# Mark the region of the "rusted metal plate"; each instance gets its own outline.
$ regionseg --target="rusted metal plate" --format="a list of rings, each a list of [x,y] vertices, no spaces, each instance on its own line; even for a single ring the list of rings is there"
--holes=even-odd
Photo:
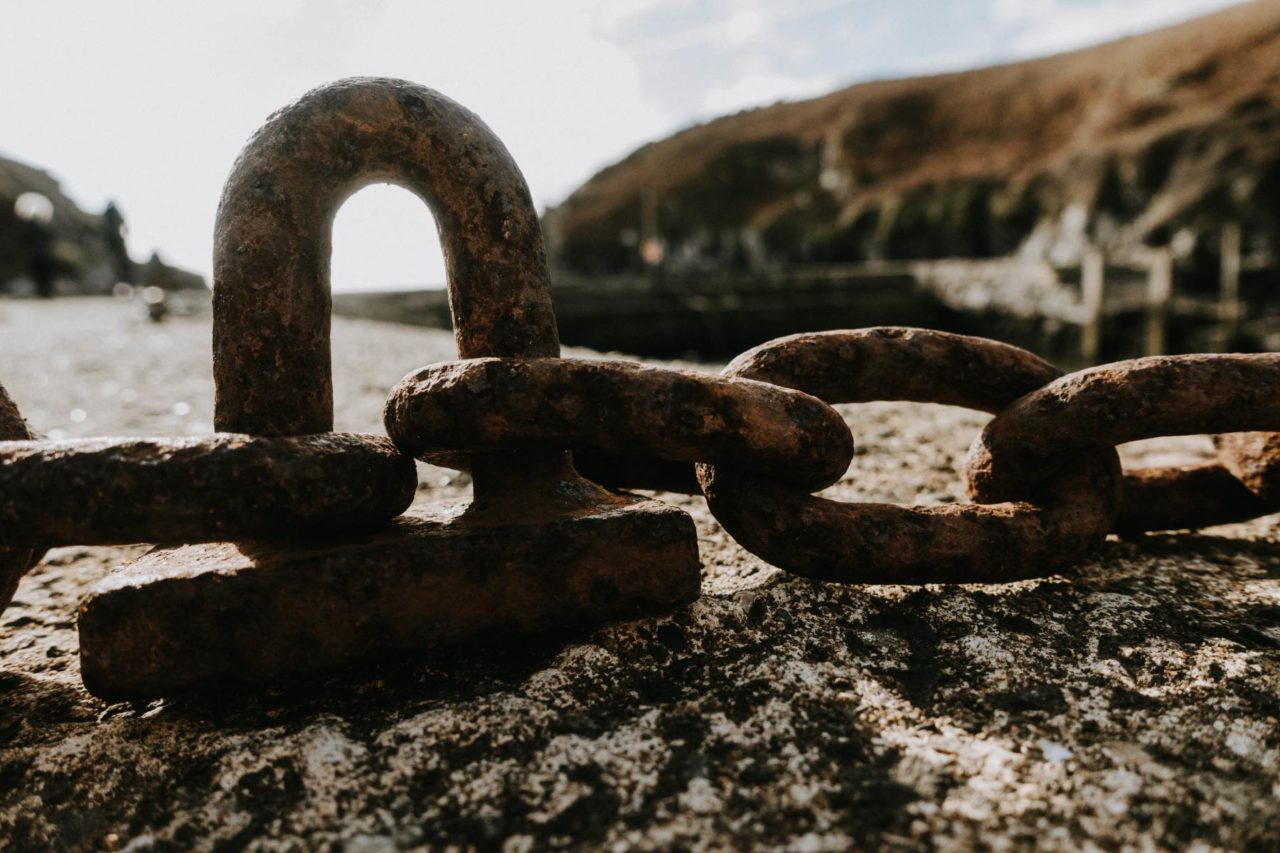
[[[81,664],[85,684],[94,694],[111,699],[142,699],[213,687],[228,682],[275,682],[380,656],[484,638],[547,631],[670,609],[698,598],[700,569],[693,523],[685,513],[655,501],[612,498],[589,509],[515,521],[470,513],[462,505],[416,510],[369,537],[338,542],[217,544],[158,549],[107,578],[80,610]]]
[[[493,450],[520,447],[590,446],[683,461],[730,461],[795,483],[809,490],[821,489],[842,477],[853,456],[853,440],[840,414],[808,394],[762,382],[619,361],[555,359],[488,359],[436,363],[410,374],[390,393],[384,415],[386,430],[401,448],[419,457],[438,450]]]
[[[0,591],[0,614],[12,600],[22,576],[40,559],[44,552],[43,547],[37,549],[8,546],[15,540],[15,529],[8,525],[0,524]],[[3,386],[0,384],[0,441],[29,439],[33,437],[25,420]]]
[[[1116,511],[1119,466],[1113,449],[1076,454],[1071,467],[1020,501],[971,506],[914,507],[869,503],[841,503],[809,495],[802,489],[741,464],[697,466],[702,490],[714,515],[743,546],[780,568],[815,579],[853,583],[1001,582],[1043,574],[1076,562],[1103,541]],[[944,403],[993,412],[1060,375],[1055,368],[1027,351],[989,340],[920,329],[875,328],[791,336],[761,346],[734,360],[725,372],[797,388],[832,403],[863,402],[881,399]]]
[[[970,492],[981,501],[1014,500],[1036,490],[1080,452],[1158,436],[1280,429],[1280,354],[1158,356],[1119,362],[1070,374],[1013,403],[987,426],[971,449],[967,469]]]
[[[367,530],[400,514],[412,503],[416,488],[415,465],[384,436],[326,433],[311,436],[261,437],[227,434],[181,439],[79,439],[63,441],[0,442],[0,528],[9,542],[47,545],[202,542],[306,533]]]

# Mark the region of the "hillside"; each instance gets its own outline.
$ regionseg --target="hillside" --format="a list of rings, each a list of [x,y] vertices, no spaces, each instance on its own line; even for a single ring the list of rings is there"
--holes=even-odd
[[[583,271],[610,271],[636,266],[636,241],[644,233],[658,233],[666,242],[668,263],[678,266],[999,256],[1020,250],[1070,262],[1087,239],[1118,251],[1166,241],[1181,228],[1204,233],[1226,216],[1241,219],[1250,246],[1263,251],[1280,223],[1280,2],[1265,0],[1236,7],[1171,28],[1045,59],[944,75],[858,84],[819,98],[750,110],[697,126],[645,147],[598,174],[546,215],[547,229],[560,266]]]
[[[47,251],[52,257],[58,293],[107,293],[121,279],[143,284],[156,284],[171,289],[205,288],[202,276],[164,264],[156,255],[144,264],[135,264],[128,259],[123,244],[123,221],[115,211],[99,214],[84,211],[64,193],[56,179],[42,169],[0,156],[0,294],[30,286],[31,253],[30,234],[15,214],[15,201],[25,193],[36,193],[46,198],[52,207]]]

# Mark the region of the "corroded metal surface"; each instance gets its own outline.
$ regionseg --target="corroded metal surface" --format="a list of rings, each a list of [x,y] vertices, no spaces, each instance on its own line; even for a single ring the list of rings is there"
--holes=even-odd
[[[341,203],[363,186],[378,182],[398,183],[423,198],[434,215],[443,249],[460,356],[556,356],[559,352],[540,225],[526,183],[503,144],[476,115],[436,91],[401,80],[354,78],[318,88],[273,115],[253,137],[234,166],[223,193],[215,229],[214,366],[217,383],[217,429],[256,434],[303,434],[332,430],[329,273],[332,219]]]
[[[976,338],[917,329],[885,328],[792,335],[774,340],[741,354],[722,371],[725,376],[742,377],[795,389],[826,401],[856,402],[921,399],[995,412],[1005,403],[1062,375],[1050,363],[1020,348],[985,340],[980,348],[970,345]],[[574,448],[574,461],[579,471],[593,480],[614,488],[642,488],[689,493],[700,491],[692,466],[676,465],[662,458],[649,458],[591,447]],[[954,383],[935,383],[931,366],[946,363]],[[705,457],[695,461],[716,461]]]
[[[1275,505],[1263,501],[1221,464],[1209,463],[1187,466],[1126,470],[1123,481],[1123,501],[1113,530],[1123,534],[1168,530],[1189,530],[1252,519],[1275,511]]]
[[[469,519],[464,506],[444,506],[408,514],[369,538],[283,547],[276,544],[240,543],[157,550],[112,575],[85,604],[80,613],[82,673],[87,687],[97,695],[113,698],[150,698],[234,681],[279,682],[364,657],[463,641],[553,630],[667,610],[698,597],[697,537],[686,513],[658,502],[611,497],[585,509],[533,522]]]
[[[703,492],[714,515],[743,546],[781,568],[813,578],[853,583],[1005,582],[1072,564],[1102,542],[1114,516],[1118,494],[1118,461],[1113,450],[1078,454],[1069,469],[1020,502],[973,506],[911,507],[869,503],[844,504],[817,497],[739,463],[697,467]],[[1031,353],[992,341],[926,330],[879,328],[792,336],[755,348],[732,362],[725,372],[797,388],[833,403],[864,402],[878,399],[944,403],[993,412],[1060,375],[1056,369]]]
[[[258,437],[230,434],[181,439],[80,439],[61,441],[0,442],[0,528],[11,541],[45,545],[202,542],[349,530],[368,530],[402,513],[412,501],[417,483],[413,462],[384,437],[331,433],[296,437]]]
[[[1242,432],[1216,435],[1214,441],[1219,459],[1225,467],[1249,489],[1272,507],[1280,508],[1280,432]]]
[[[15,547],[7,547],[8,543],[16,542],[23,531],[10,525],[0,524],[0,542],[5,546],[0,548],[0,613],[6,608],[12,599],[22,576],[38,561],[43,553],[43,548],[38,549]],[[32,438],[29,428],[4,387],[0,384],[0,440],[20,440]]]
[[[1013,403],[992,421],[972,447],[966,467],[970,492],[979,501],[1015,500],[1038,489],[1076,454],[1155,436],[1280,429],[1280,355],[1195,355],[1151,357],[1105,365],[1065,376]]]
[[[1030,501],[973,506],[906,506],[878,503],[843,503],[801,493],[786,484],[722,466],[698,466],[704,493],[715,517],[741,545],[772,564],[796,574],[823,581],[869,584],[997,583],[1039,576],[1074,564],[1102,544],[1118,499],[1115,471],[1096,458],[1088,458],[1052,482]]]
[[[563,449],[523,449],[472,455],[474,502],[400,520],[366,538],[307,544],[275,541],[156,550],[105,583],[81,608],[81,656],[86,685],[101,696],[149,697],[202,688],[227,680],[271,681],[380,654],[479,637],[523,633],[672,607],[697,598],[700,570],[695,529],[686,513],[655,502],[614,495],[575,474]],[[434,212],[446,258],[455,333],[461,357],[555,358],[559,352],[540,228],[525,182],[500,142],[473,114],[435,92],[403,81],[356,79],[318,89],[271,118],[242,154],[228,183],[219,212],[215,247],[214,352],[218,428],[269,435],[323,432],[332,426],[328,269],[331,219],[338,205],[360,186],[377,181],[399,182],[424,198]]]
[[[994,413],[1015,399],[1061,376],[1061,371],[1043,359],[1023,349],[988,339],[915,328],[880,327],[874,328],[791,335],[771,341],[738,355],[723,371],[725,375],[745,377],[797,389],[829,402],[853,403],[883,400],[911,400],[959,406]]]
[[[813,491],[831,484],[843,475],[853,456],[853,441],[840,414],[810,395],[767,383],[618,361],[553,359],[475,359],[431,365],[408,375],[390,394],[383,416],[388,433],[404,451],[421,456],[432,450],[493,450],[524,446],[561,447],[586,445],[683,461],[734,462]]]

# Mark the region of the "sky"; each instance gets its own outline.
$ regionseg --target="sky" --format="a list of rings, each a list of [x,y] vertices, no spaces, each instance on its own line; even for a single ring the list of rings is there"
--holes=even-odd
[[[82,207],[98,210],[113,198],[128,219],[132,254],[143,260],[155,249],[168,261],[209,275],[215,211],[223,182],[241,146],[270,113],[319,84],[349,76],[398,76],[435,88],[477,112],[504,141],[525,174],[539,209],[557,203],[595,172],[641,145],[699,121],[753,106],[814,96],[858,81],[962,69],[1058,52],[1165,25],[1232,4],[1229,0],[525,0],[222,0],[216,2],[41,0],[4,4],[4,28],[0,32],[0,154],[46,168]],[[400,188],[375,185],[357,194],[340,209],[334,227],[333,285],[338,290],[395,288],[443,282],[443,264],[430,214],[419,200]]]

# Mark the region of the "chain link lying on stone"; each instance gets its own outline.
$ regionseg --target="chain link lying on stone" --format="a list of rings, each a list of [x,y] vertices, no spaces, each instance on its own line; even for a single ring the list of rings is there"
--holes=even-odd
[[[767,343],[736,358],[719,378],[608,361],[475,360],[434,365],[410,375],[390,394],[385,415],[388,431],[405,452],[439,462],[441,451],[570,445],[594,478],[615,488],[700,486],[714,517],[747,549],[787,571],[822,580],[868,583],[990,582],[1040,575],[1075,564],[1099,545],[1108,533],[1193,528],[1254,518],[1277,509],[1269,484],[1279,468],[1278,433],[1216,436],[1220,455],[1241,477],[1219,463],[1121,473],[1114,445],[1147,437],[1280,427],[1280,355],[1172,356],[1121,362],[1066,376],[1031,352],[994,341],[922,329],[876,328],[792,336]],[[848,456],[847,430],[813,407],[815,397],[830,403],[902,400],[958,405],[998,415],[972,448],[966,472],[975,505],[922,507],[872,503],[844,504],[814,496]],[[757,381],[801,392],[808,404],[760,395]],[[674,460],[699,462],[696,481]]]
[[[1037,488],[1047,476],[1067,465],[1074,454],[1136,440],[1164,436],[1280,428],[1280,355],[1193,355],[1148,357],[1099,366],[1065,376],[1014,402],[989,423],[971,449],[966,469],[971,496],[980,501],[1012,500]],[[1169,529],[1236,521],[1265,512],[1265,505],[1252,504],[1223,473],[1202,467],[1147,470],[1135,477],[1134,494],[1144,505],[1129,512],[1121,525],[1126,529]]]
[[[841,504],[789,487],[739,459],[728,465],[702,465],[698,479],[713,515],[744,547],[775,565],[812,578],[841,582],[903,583],[1008,581],[1072,564],[1102,542],[1115,511],[1117,462],[1114,452],[1080,454],[1078,463],[1021,502],[986,505],[918,507],[875,503]],[[1056,369],[1027,351],[992,341],[926,330],[888,328],[801,335],[780,339],[745,353],[725,368],[728,375],[761,379],[812,393],[833,404],[899,400],[951,404],[993,413],[1058,375]]]
[[[421,457],[440,450],[490,451],[525,446],[562,448],[566,445],[634,452],[673,461],[738,461],[812,491],[827,487],[843,476],[853,456],[853,440],[840,414],[809,395],[768,383],[643,365],[632,362],[561,359],[490,359],[449,362],[428,366],[406,377],[390,394],[384,413],[386,431],[404,452]]]

